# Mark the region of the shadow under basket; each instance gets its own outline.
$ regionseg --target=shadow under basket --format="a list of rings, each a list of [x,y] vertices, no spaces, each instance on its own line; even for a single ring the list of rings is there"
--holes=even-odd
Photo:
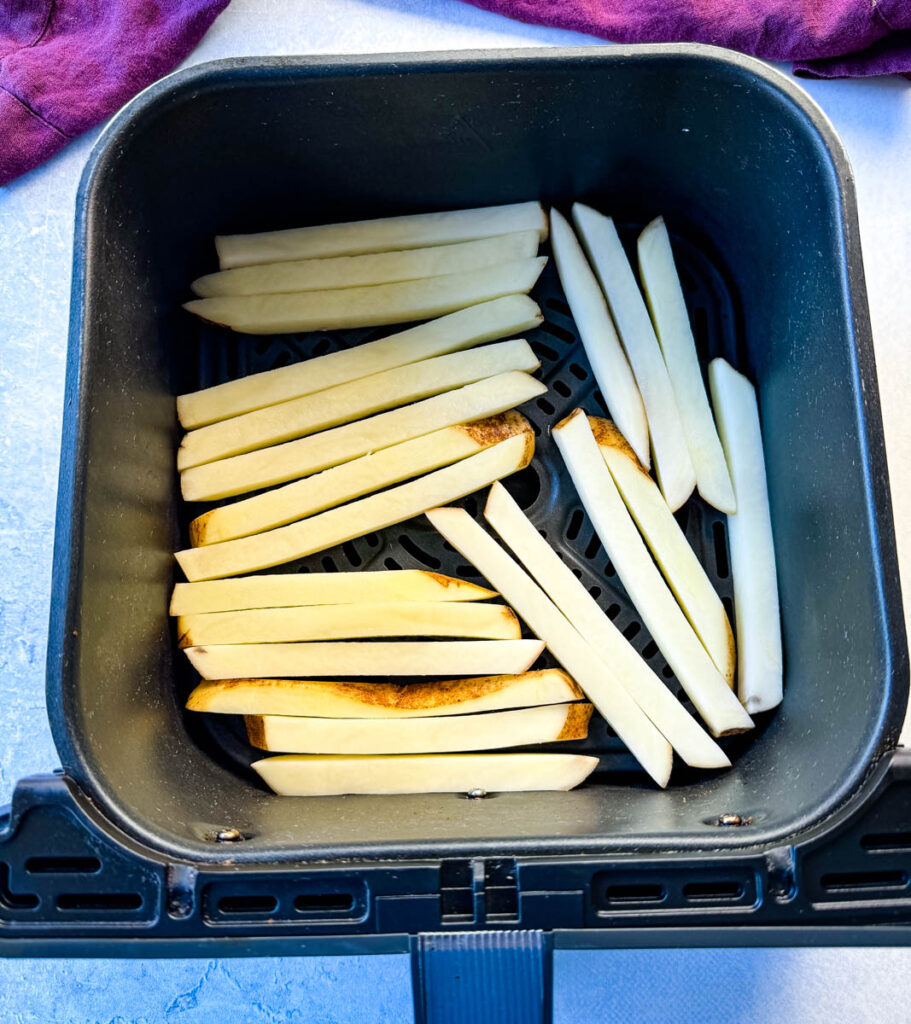
[[[183,72],[150,89],[116,118],[95,149],[79,194],[72,317],[48,662],[48,710],[65,774],[111,827],[158,856],[190,864],[225,860],[225,847],[212,838],[228,833],[234,871],[390,857],[403,865],[445,858],[454,882],[441,885],[457,917],[475,882],[457,866],[478,858],[548,858],[569,868],[575,857],[626,855],[632,865],[685,853],[691,858],[784,846],[861,806],[890,764],[905,706],[907,666],[883,442],[850,170],[829,125],[797,88],[755,61],[702,46],[654,46],[480,54],[224,61]],[[786,663],[784,704],[750,735],[727,740],[734,767],[702,776],[677,764],[667,792],[655,789],[602,722],[575,748],[600,755],[600,769],[575,792],[506,794],[475,801],[452,795],[280,799],[265,790],[248,767],[254,753],[234,723],[183,712],[194,679],[167,616],[169,593],[179,574],[171,553],[187,543],[187,520],[203,508],[182,506],[175,466],[177,394],[390,333],[396,328],[255,338],[205,325],[180,309],[192,279],[215,268],[213,235],[532,199],[562,207],[582,199],[616,217],[626,243],[658,212],[672,229],[701,357],[724,355],[758,384],[778,566]],[[597,413],[600,401],[551,265],[533,293],[546,322],[530,335],[549,393],[523,409],[538,431],[536,462],[506,484],[637,649],[674,688],[676,684],[614,575],[555,453],[546,428],[578,404]],[[478,579],[421,519],[342,545],[279,571],[420,567]],[[751,876],[701,879],[696,872],[687,890],[636,878],[587,881],[594,921],[651,903],[693,908],[715,900],[754,905],[757,883]],[[731,588],[723,517],[694,497],[680,513],[681,522],[730,609]],[[211,920],[281,916],[282,896],[247,889],[205,906]],[[318,916],[329,914],[332,894],[290,892]],[[349,920],[368,897],[355,879],[338,914]]]

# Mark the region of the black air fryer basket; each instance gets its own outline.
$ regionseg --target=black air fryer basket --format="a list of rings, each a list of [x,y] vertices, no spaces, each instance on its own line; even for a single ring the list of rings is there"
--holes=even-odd
[[[908,670],[883,440],[851,173],[831,126],[798,88],[757,61],[712,48],[686,45],[483,53],[221,61],[182,72],[147,90],[115,119],[90,158],[78,199],[73,297],[47,677],[48,707],[63,773],[22,781],[0,826],[0,954],[188,955],[407,950],[462,934],[515,947],[833,942],[902,944],[911,937],[911,756],[896,745],[907,696]],[[177,570],[171,552],[186,544],[187,514],[179,502],[174,395],[389,333],[391,329],[263,337],[235,336],[181,311],[189,280],[214,268],[213,235],[516,201],[533,198],[565,208],[577,198],[614,215],[627,242],[658,212],[670,223],[701,356],[724,355],[757,382],[766,449],[786,653],[785,702],[749,736],[726,740],[734,765],[726,772],[698,776],[678,766],[666,792],[652,786],[603,723],[577,748],[601,756],[600,769],[570,793],[504,794],[476,801],[451,795],[279,799],[257,782],[241,730],[182,711],[193,680],[166,613]],[[547,427],[580,403],[595,413],[600,400],[555,274],[550,266],[533,293],[546,322],[530,335],[549,393],[523,409],[538,431],[536,462],[506,484],[656,671],[677,686],[614,575],[548,438]],[[479,579],[422,519],[329,550],[281,570],[424,568]],[[682,513],[688,535],[724,599],[731,596],[723,517],[695,498]]]

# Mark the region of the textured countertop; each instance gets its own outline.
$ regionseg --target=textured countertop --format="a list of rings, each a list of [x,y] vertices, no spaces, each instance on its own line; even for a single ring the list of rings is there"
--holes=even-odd
[[[55,767],[56,757],[45,717],[43,680],[66,342],[74,201],[78,180],[97,129],[50,162],[0,192],[0,725],[0,805],[7,801],[17,778]],[[410,968],[404,956],[350,958],[182,961],[0,961],[0,1023],[101,1022],[326,1022],[410,1021]],[[805,949],[560,952],[555,961],[555,1020],[563,1022],[672,1022],[875,1021],[879,1024],[906,1021],[911,994],[911,950]],[[861,229],[906,606],[911,608],[911,412],[907,399],[911,373],[911,86],[903,80],[801,83],[828,114],[846,147],[856,175]],[[372,52],[593,43],[588,37],[514,23],[450,0],[234,0],[187,63],[237,55]]]

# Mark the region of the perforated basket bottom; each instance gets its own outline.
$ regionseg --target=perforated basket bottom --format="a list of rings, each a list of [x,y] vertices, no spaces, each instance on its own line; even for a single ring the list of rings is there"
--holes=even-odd
[[[536,430],[536,449],[532,465],[503,481],[523,509],[638,652],[693,713],[693,707],[639,617],[602,548],[550,436],[549,428],[579,405],[594,414],[609,415],[598,390],[551,260],[532,294],[545,316],[544,324],[525,335],[543,364],[536,375],[548,385],[548,393],[519,408]],[[431,526],[423,516],[271,570],[275,572],[322,572],[413,568],[433,570],[480,583],[486,582]],[[196,386],[200,388],[367,342],[394,332],[396,327],[261,337],[240,336],[211,325],[200,324]],[[674,247],[702,365],[719,354],[738,366],[738,310],[732,291],[716,264],[696,243],[674,236]],[[735,630],[725,517],[695,494],[676,516],[724,603]],[[260,784],[248,765],[263,754],[249,745],[240,717],[185,713],[188,731],[218,762]],[[595,781],[607,781],[609,774],[622,773],[627,783],[646,778],[608,724],[596,713],[586,741],[520,748],[580,752],[601,758]],[[761,732],[761,726],[749,734],[723,739],[721,743],[733,760]],[[484,491],[457,502],[481,522]],[[185,505],[182,520],[182,543],[188,545],[188,520],[213,505]],[[197,682],[192,670],[181,658],[180,691],[185,695]],[[637,226],[620,231],[629,253],[633,255]],[[687,783],[693,774],[678,763],[673,776],[675,784]],[[555,664],[547,651],[538,665]]]

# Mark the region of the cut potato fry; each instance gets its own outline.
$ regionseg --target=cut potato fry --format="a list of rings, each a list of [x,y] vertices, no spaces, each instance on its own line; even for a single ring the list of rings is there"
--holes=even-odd
[[[645,407],[657,479],[667,502],[673,511],[683,505],[695,488],[695,474],[669,374],[642,295],[612,220],[589,207],[576,203],[573,207],[574,220],[587,254],[597,276],[628,358]]]
[[[734,636],[721,600],[657,486],[636,459],[635,454],[612,422],[602,418],[589,416],[588,420],[602,456],[627,507],[661,571],[696,633],[729,686],[733,686],[736,661]]]
[[[246,716],[246,725],[250,744],[263,750],[281,752],[361,755],[366,754],[411,754],[482,750],[586,739],[592,711],[590,703],[553,705],[472,715],[402,719],[335,719],[280,716]]]
[[[662,217],[658,217],[645,228],[638,240],[638,264],[643,288],[674,392],[695,474],[697,487],[702,497],[715,507],[727,513],[736,511],[732,484],[708,400],[681,285],[676,269],[669,236]]]
[[[228,327],[237,332],[256,335],[385,325],[434,317],[503,296],[530,292],[546,263],[546,257],[507,262],[496,266],[410,281],[343,289],[249,296],[227,296],[191,300],[183,305],[185,309],[206,320]]]
[[[738,662],[738,690],[741,701],[749,712],[756,713],[771,709],[781,702],[783,694],[783,655],[775,555],[761,430],[756,392],[751,382],[722,359],[714,359],[709,366],[710,387],[722,443],[733,483],[737,513],[728,517],[728,525],[739,653]]]
[[[275,793],[287,796],[314,796],[484,792],[567,791],[582,783],[597,767],[599,758],[573,754],[510,754],[419,755],[392,757],[350,757],[279,755],[254,762],[252,766]]]
[[[530,424],[519,412],[509,411],[498,416],[446,428],[361,457],[309,477],[240,501],[211,510],[190,523],[190,541],[196,547],[257,533],[287,524],[468,457],[516,434],[533,432]]]
[[[487,520],[549,597],[589,645],[615,674],[617,679],[689,766],[717,768],[728,766],[730,761],[721,749],[687,712],[661,679],[656,675],[602,610],[583,584],[550,546],[502,485],[498,483],[491,487],[484,515]]]
[[[169,611],[171,616],[257,608],[359,603],[367,591],[373,600],[386,602],[399,601],[476,601],[496,596],[495,592],[466,581],[424,570],[379,570],[364,572],[346,572],[275,574],[193,583],[177,583],[173,591]]]
[[[527,671],[543,650],[544,644],[534,640],[482,640],[478,641],[364,641],[221,645],[185,648],[185,652],[193,666],[204,679],[233,679],[257,677],[370,676],[417,676],[495,674],[517,674]]]
[[[395,602],[293,607],[207,613],[177,617],[177,630],[180,647],[223,644],[336,640],[381,637],[458,637],[484,639],[517,639],[521,637],[521,629],[514,612],[504,605],[467,602]]]
[[[444,427],[472,421],[506,411],[546,392],[546,386],[523,371],[511,371],[416,403],[280,445],[191,468],[180,475],[183,499],[194,501],[219,499],[294,480],[412,438],[422,436]]]
[[[649,432],[644,405],[635,378],[612,321],[606,301],[597,280],[571,227],[558,211],[551,209],[552,248],[561,283],[590,365],[608,408],[643,463],[649,465]]]
[[[396,367],[471,347],[537,327],[543,319],[539,307],[526,295],[512,295],[473,306],[378,340],[347,349],[338,350],[294,364],[247,376],[177,397],[178,418],[185,429],[191,429],[322,390]]]
[[[237,679],[200,682],[186,702],[187,709],[201,712],[250,715],[284,715],[350,719],[405,718],[462,715],[513,708],[565,703],[582,699],[583,693],[565,673],[556,669],[545,669],[520,674],[404,683],[273,679]]]
[[[527,230],[471,241],[433,247],[362,255],[288,261],[240,267],[203,276],[192,283],[191,289],[199,297],[266,294],[344,288],[411,280],[491,266],[510,261],[534,257],[538,251],[539,233],[535,230]]]
[[[448,354],[390,370],[190,431],[184,437],[178,450],[177,463],[179,470],[280,443],[368,416],[408,403],[458,388],[485,378],[514,370],[530,372],[540,367],[540,361],[525,340],[516,339],[469,350]]]
[[[190,581],[232,576],[288,562],[411,518],[438,504],[456,500],[527,466],[534,452],[534,434],[522,434],[510,438],[452,465],[406,483],[283,527],[260,534],[178,552],[175,557]]]
[[[620,580],[639,612],[644,624],[712,733],[717,736],[743,731],[752,727],[752,721],[715,666],[655,565],[624,503],[600,452],[585,413],[579,408],[553,429],[553,435],[583,504]],[[522,614],[521,609],[504,590],[504,597]]]
[[[547,237],[547,221],[540,203],[532,201],[505,205],[349,222],[251,234],[219,236],[215,240],[221,270],[253,264],[402,250],[417,247],[437,246],[533,229],[541,242]]]
[[[545,642],[553,655],[573,677],[652,778],[662,787],[667,785],[672,765],[672,750],[670,745],[602,660],[527,573],[462,508],[434,508],[426,516],[440,533],[501,592],[536,635]]]

